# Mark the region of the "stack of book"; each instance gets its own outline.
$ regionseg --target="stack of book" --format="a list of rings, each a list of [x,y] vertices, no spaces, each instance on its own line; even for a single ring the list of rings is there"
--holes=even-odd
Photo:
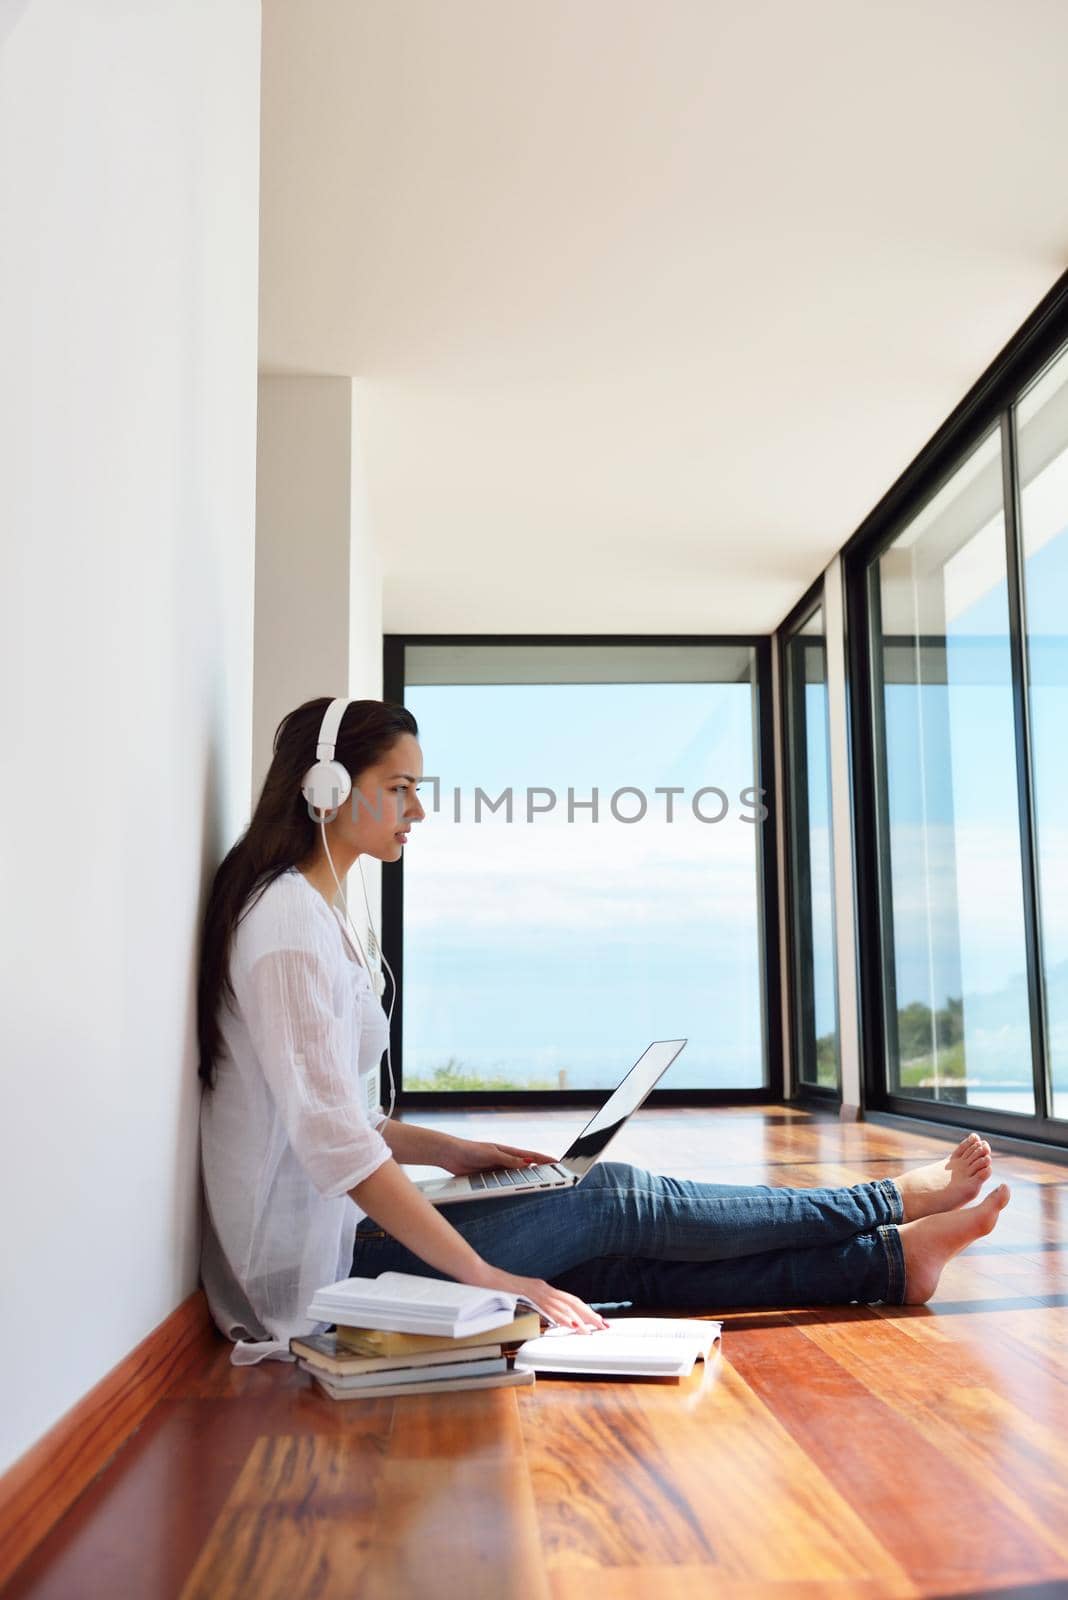
[[[330,1398],[340,1400],[455,1390],[527,1386],[534,1382],[534,1372],[511,1370],[507,1353],[538,1334],[541,1320],[536,1310],[517,1312],[515,1296],[410,1274],[385,1273],[376,1279],[350,1278],[318,1291],[308,1308],[309,1319],[336,1323],[334,1333],[312,1334],[290,1340],[298,1363]]]

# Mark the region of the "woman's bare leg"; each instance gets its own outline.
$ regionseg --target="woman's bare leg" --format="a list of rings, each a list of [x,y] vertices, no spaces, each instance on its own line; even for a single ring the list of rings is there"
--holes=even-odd
[[[992,1175],[992,1158],[989,1144],[974,1132],[959,1143],[945,1161],[938,1161],[904,1173],[893,1180],[902,1193],[905,1224],[935,1214],[956,1210],[977,1198],[984,1184]]]
[[[943,1269],[950,1259],[970,1244],[993,1230],[1010,1197],[1009,1187],[1002,1183],[977,1206],[925,1217],[898,1225],[905,1263],[905,1304],[924,1304],[934,1295]]]

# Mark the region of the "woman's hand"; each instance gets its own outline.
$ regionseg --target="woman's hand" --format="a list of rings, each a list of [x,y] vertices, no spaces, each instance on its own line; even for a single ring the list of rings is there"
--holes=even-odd
[[[520,1168],[532,1163],[554,1163],[555,1156],[495,1143],[483,1143],[446,1135],[436,1162],[455,1176],[464,1176],[484,1169],[499,1168]]]
[[[552,1322],[563,1327],[588,1332],[607,1328],[608,1324],[602,1316],[574,1295],[555,1288],[545,1281],[511,1274],[487,1266],[486,1272],[479,1277],[479,1287],[498,1289],[522,1297],[535,1305],[540,1312]]]
[[[496,1289],[527,1299],[551,1320],[567,1328],[597,1329],[606,1326],[604,1319],[576,1297],[539,1280],[510,1274],[489,1265],[410,1181],[394,1160],[388,1160],[349,1192],[357,1206],[422,1260],[460,1283]],[[449,1141],[472,1150],[501,1152],[527,1159],[537,1159],[532,1152],[518,1152],[510,1147],[470,1145],[465,1140]]]

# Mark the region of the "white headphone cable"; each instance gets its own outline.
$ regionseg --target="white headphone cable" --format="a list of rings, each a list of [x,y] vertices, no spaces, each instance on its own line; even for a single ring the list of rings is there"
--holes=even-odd
[[[391,1060],[391,1026],[397,991],[396,979],[385,957],[374,929],[361,866],[357,857],[368,920],[369,941],[377,951],[381,963],[389,973],[393,985],[387,1015],[386,1059],[390,1090],[389,1106],[386,1116],[387,1120],[392,1118],[396,1099],[395,1083]],[[382,991],[378,990],[370,961],[348,909],[346,892],[342,886],[332,859],[326,832],[325,818],[320,816],[320,826],[325,853],[341,899],[345,917],[353,934],[370,981],[380,1000],[385,984],[382,977]]]
[[[364,901],[372,951],[377,957],[381,968],[388,972],[391,982],[391,995],[387,1017],[391,1028],[392,1015],[397,993],[397,984],[396,979],[374,927],[362,866],[362,858],[357,857],[357,862]],[[395,1092],[389,1044],[387,1042],[387,1063],[390,1085],[390,1109],[388,1115],[392,1116],[395,1097]]]

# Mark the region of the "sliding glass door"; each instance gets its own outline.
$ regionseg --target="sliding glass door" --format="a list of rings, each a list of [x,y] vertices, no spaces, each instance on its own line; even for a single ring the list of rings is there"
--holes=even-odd
[[[879,841],[883,901],[887,911],[886,991],[893,999],[885,1018],[889,1083],[893,1093],[1029,1113],[1034,1111],[1008,596],[1000,432],[992,432],[882,554],[872,574],[872,611],[880,702],[883,786]]]
[[[1044,995],[1043,1016],[1053,1117],[1068,1119],[1068,412],[1068,356],[1062,355],[1022,397],[1016,409],[1020,494],[1020,532],[1023,575],[1022,606],[1026,635],[1029,730],[1033,772],[1033,809],[1041,967]]]
[[[958,449],[936,439],[913,474],[924,492],[895,491],[845,555],[851,661],[861,983],[867,1102],[875,1108],[919,1111],[929,1116],[1068,1144],[1068,812],[1064,800],[1068,753],[1068,351],[1063,344],[1068,293],[1055,321],[1038,319],[1023,345],[963,408]]]
[[[791,1035],[795,1079],[802,1089],[840,1093],[840,1061],[836,970],[826,641],[822,603],[802,605],[800,618],[789,620],[782,631],[784,740],[789,927],[788,931]]]

